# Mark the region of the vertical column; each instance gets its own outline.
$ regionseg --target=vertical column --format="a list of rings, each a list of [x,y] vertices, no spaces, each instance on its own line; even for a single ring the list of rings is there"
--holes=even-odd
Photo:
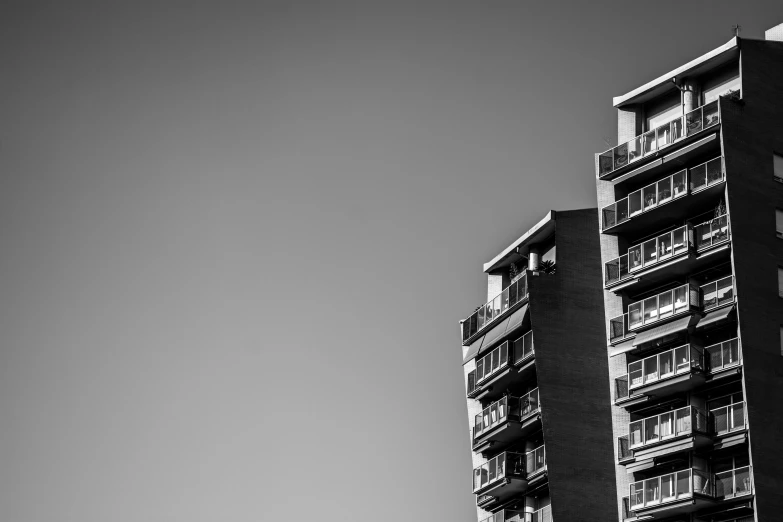
[[[503,272],[498,272],[487,274],[487,301],[490,301],[500,294],[510,283],[509,271],[501,271]]]

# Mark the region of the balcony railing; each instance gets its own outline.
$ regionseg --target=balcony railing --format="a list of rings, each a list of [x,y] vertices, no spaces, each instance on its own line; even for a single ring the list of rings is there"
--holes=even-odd
[[[629,220],[645,212],[652,210],[677,199],[684,197],[689,193],[695,193],[701,190],[717,184],[724,180],[723,157],[718,157],[689,169],[684,169],[633,192],[627,196],[607,206],[602,209],[602,231],[606,230]]]
[[[605,264],[605,284],[611,284],[629,278],[635,272],[672,258],[688,251],[688,229],[686,225],[629,248],[627,253]]]
[[[516,510],[501,510],[486,518],[481,520],[480,522],[519,522],[517,521],[525,522],[525,516],[524,511]]]
[[[530,522],[553,522],[552,511],[551,506],[547,506],[534,512],[531,517]],[[524,518],[520,518],[518,522],[525,522]]]
[[[741,356],[739,341],[738,337],[726,341],[709,346],[704,349],[705,355],[710,371],[715,371],[739,365]]]
[[[674,143],[687,136],[691,136],[718,123],[720,118],[718,105],[716,101],[698,108],[682,117],[662,125],[612,149],[600,154],[598,160],[598,175],[602,178],[617,170],[642,159]]]
[[[739,402],[710,410],[710,417],[714,434],[719,436],[727,434],[731,432],[741,430],[746,427],[745,412],[745,402]]]
[[[474,470],[474,493],[508,476],[523,478],[537,473],[546,468],[546,459],[544,445],[526,453],[506,452],[500,454]]]
[[[522,420],[539,411],[540,408],[538,387],[528,393],[520,397],[508,395],[493,403],[482,411],[482,413],[476,415],[474,421],[473,435],[474,439],[478,438],[485,433],[505,422],[511,417],[517,420]]]
[[[476,361],[476,369],[468,374],[468,397],[472,396],[479,392],[482,385],[492,377],[508,367],[520,365],[534,355],[532,330],[521,337],[512,342],[506,341]]]
[[[544,444],[526,454],[526,472],[528,476],[530,476],[538,473],[546,468],[546,454]]]
[[[637,517],[633,510],[631,510],[630,505],[630,497],[627,496],[622,498],[622,519],[624,520]]]
[[[729,220],[727,213],[701,224],[694,226],[694,241],[696,250],[699,251],[724,242],[730,238]]]
[[[645,418],[629,423],[629,432],[630,448],[637,449],[653,444],[697,432],[707,433],[707,417],[705,413],[690,405],[680,409]]]
[[[716,474],[715,477],[715,497],[732,498],[751,494],[753,489],[752,485],[751,470],[751,466],[747,466]]]
[[[615,382],[615,400],[620,400],[629,397],[632,391],[636,388],[679,375],[685,375],[696,369],[703,370],[703,356],[699,349],[687,344],[628,364],[628,374],[617,378]]]
[[[499,295],[481,307],[462,322],[462,333],[463,343],[467,342],[469,339],[488,326],[493,323],[507,311],[518,303],[524,300],[527,296],[527,278],[525,274],[502,291]]]
[[[618,460],[622,461],[622,460],[633,457],[633,453],[630,448],[629,438],[628,434],[624,436],[618,437],[618,446],[617,450],[618,456]]]
[[[718,307],[734,301],[733,276],[728,276],[704,285],[700,286],[701,306],[703,311]]]
[[[626,313],[609,320],[609,335],[610,343],[624,338],[629,334],[628,323],[628,314]]]
[[[711,476],[705,472],[694,469],[688,469],[636,482],[630,485],[630,509],[635,511],[641,509],[691,497],[696,493],[714,496],[714,484]]]
[[[474,469],[473,486],[474,492],[478,491],[509,476],[515,476],[521,478],[525,478],[525,455],[521,453],[509,452],[503,452],[482,465]]]
[[[628,306],[628,329],[633,330],[642,326],[655,323],[681,313],[689,311],[692,303],[697,304],[691,298],[695,293],[696,288],[686,284],[681,286],[633,303]]]
[[[632,277],[634,273],[688,252],[689,248],[689,226],[683,226],[629,248],[628,253],[605,263],[605,285],[609,285]],[[721,216],[692,227],[696,252],[727,241],[730,236],[728,214]]]

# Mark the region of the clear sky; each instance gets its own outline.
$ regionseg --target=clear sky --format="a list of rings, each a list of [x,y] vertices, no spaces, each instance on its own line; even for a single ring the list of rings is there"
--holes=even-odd
[[[136,2],[1,2],[0,7],[0,478],[0,520],[11,522],[262,521],[475,521],[458,321],[486,299],[482,265],[550,210],[595,206],[593,156],[615,140],[613,98],[725,42],[738,22],[747,38],[783,21],[783,3],[776,1],[631,2],[423,1],[292,2]]]

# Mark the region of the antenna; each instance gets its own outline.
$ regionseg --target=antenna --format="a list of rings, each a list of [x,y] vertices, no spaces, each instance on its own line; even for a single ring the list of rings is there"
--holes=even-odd
[[[739,37],[739,36],[741,29],[741,25],[737,24],[732,26],[732,30],[734,34],[735,37]]]

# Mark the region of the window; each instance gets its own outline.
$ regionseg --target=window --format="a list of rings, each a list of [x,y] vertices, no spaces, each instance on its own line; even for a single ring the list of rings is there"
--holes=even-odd
[[[777,154],[773,154],[773,165],[774,179],[779,182],[783,183],[783,156]]]
[[[776,209],[776,234],[778,238],[783,238],[783,210],[779,209]]]
[[[779,297],[783,297],[783,267],[778,266],[778,283]]]

